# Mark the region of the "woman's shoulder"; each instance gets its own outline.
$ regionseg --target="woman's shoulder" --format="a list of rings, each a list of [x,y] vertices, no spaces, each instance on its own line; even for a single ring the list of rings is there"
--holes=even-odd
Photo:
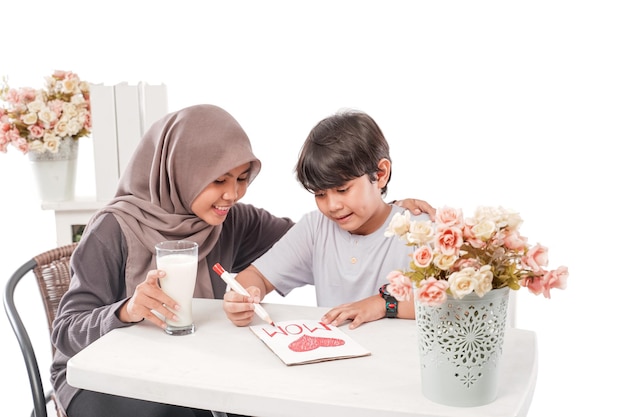
[[[227,218],[233,223],[262,222],[293,225],[293,221],[287,217],[281,217],[274,215],[265,209],[257,207],[253,205],[244,203],[236,203],[231,209]]]
[[[106,212],[96,214],[90,221],[85,230],[80,240],[81,243],[90,242],[89,246],[100,245],[108,247],[111,246],[119,249],[125,247],[125,240],[121,226],[117,218],[111,213]]]
[[[263,236],[268,239],[277,239],[293,226],[293,221],[286,217],[278,217],[265,210],[249,204],[237,203],[231,209],[224,223],[221,235],[221,239],[228,239],[233,236],[254,238],[254,236]]]
[[[88,225],[85,230],[86,234],[92,233],[103,234],[109,234],[111,233],[115,235],[121,234],[121,227],[115,215],[109,212],[103,212],[101,213],[97,213],[90,221]]]
[[[127,247],[125,238],[120,225],[116,217],[111,213],[104,213],[94,217],[84,232],[74,253],[75,262],[82,262],[96,266],[101,265],[101,262],[110,263],[113,259],[123,265],[127,255]]]

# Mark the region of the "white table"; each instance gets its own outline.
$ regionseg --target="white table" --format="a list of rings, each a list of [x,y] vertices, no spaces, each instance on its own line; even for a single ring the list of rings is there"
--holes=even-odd
[[[363,417],[507,416],[525,416],[532,400],[537,374],[537,349],[535,332],[512,328],[507,329],[502,360],[502,372],[499,395],[495,401],[485,406],[461,408],[443,406],[426,399],[421,393],[417,332],[414,320],[385,319],[363,325],[355,330],[340,327],[372,352],[371,356],[288,367],[246,327],[236,327],[226,317],[222,309],[222,300],[195,300],[193,305],[197,328],[195,335],[170,336],[148,322],[110,332],[69,360],[67,377],[70,384],[85,389],[148,400],[261,417],[318,417],[322,416]],[[264,304],[274,321],[311,318],[318,320],[327,309],[323,308],[274,304]],[[252,324],[263,324],[257,317]]]

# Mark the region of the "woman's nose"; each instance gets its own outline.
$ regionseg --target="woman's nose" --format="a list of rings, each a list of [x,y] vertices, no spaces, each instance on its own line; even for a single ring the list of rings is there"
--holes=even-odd
[[[233,184],[229,184],[224,191],[223,196],[224,200],[234,201],[238,199],[239,195],[239,185],[237,181],[234,181]]]

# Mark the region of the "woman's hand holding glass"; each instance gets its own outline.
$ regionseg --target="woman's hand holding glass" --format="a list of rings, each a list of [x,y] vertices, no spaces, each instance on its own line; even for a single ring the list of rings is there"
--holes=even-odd
[[[142,321],[144,319],[148,320],[161,328],[165,329],[167,325],[164,319],[176,320],[176,315],[170,310],[177,310],[181,307],[159,287],[159,278],[163,278],[164,272],[157,270],[152,270],[148,272],[145,280],[137,286],[133,294],[122,307],[119,311],[119,317],[121,321],[129,323]]]

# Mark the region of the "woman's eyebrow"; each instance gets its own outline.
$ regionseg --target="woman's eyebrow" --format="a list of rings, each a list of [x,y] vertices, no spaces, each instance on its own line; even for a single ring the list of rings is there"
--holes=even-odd
[[[245,175],[245,174],[249,174],[251,170],[251,168],[248,168],[247,170],[243,172],[236,176],[238,176]],[[232,173],[228,172],[224,174],[223,173],[222,177],[226,176],[229,177],[236,177]]]

